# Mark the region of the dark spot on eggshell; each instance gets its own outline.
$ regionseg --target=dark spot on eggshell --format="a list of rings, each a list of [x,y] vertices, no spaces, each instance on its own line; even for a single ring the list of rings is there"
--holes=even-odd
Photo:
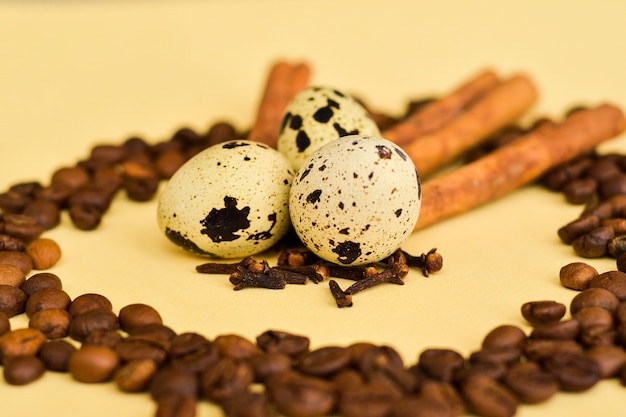
[[[238,147],[249,146],[250,146],[250,143],[243,142],[237,141],[230,141],[232,142],[228,142],[223,145],[222,146],[223,149],[233,149]]]
[[[327,166],[325,164],[321,165],[318,169],[319,171],[323,171],[325,170]]]
[[[250,207],[245,207],[241,209],[237,209],[237,199],[229,196],[224,196],[224,208],[218,210],[213,208],[205,218],[199,222],[205,227],[200,232],[210,237],[213,242],[232,241],[242,237],[234,233],[239,230],[244,230],[250,227],[250,221],[247,219],[250,212]]]
[[[310,173],[312,168],[313,168],[313,164],[310,164],[307,168],[307,169],[303,171],[299,179],[301,181]]]
[[[373,171],[368,175],[368,179],[371,180],[372,180],[373,176],[374,176],[374,172]]]
[[[284,116],[281,122],[281,125],[279,130],[279,134],[281,134],[283,133],[285,128],[289,123],[292,116],[290,112],[287,112]]]
[[[322,191],[323,190],[317,189],[310,193],[306,198],[307,202],[312,204],[315,203],[320,202],[320,198]]]
[[[179,246],[188,251],[196,254],[210,256],[217,256],[209,252],[203,250],[198,247],[195,243],[184,236],[178,231],[174,230],[170,228],[166,228],[165,233],[166,237],[172,242],[176,245]]]
[[[244,161],[249,161],[252,159],[250,157],[246,156],[244,157]]]
[[[289,123],[289,127],[294,130],[298,130],[302,128],[303,122],[303,118],[299,115],[293,115],[290,120]]]
[[[362,252],[359,243],[350,241],[346,241],[336,245],[332,250],[332,251],[338,255],[337,261],[343,264],[351,264],[361,256]],[[330,245],[334,245],[333,241]]]
[[[331,107],[327,106],[320,108],[313,114],[313,119],[319,123],[328,123],[334,114],[334,113]]]
[[[334,123],[333,126],[336,132],[338,133],[339,137],[341,137],[351,135],[359,134],[359,130],[357,129],[351,130],[353,131],[348,131],[344,128],[338,123]]]
[[[296,145],[298,149],[298,152],[303,152],[311,145],[311,141],[308,135],[304,130],[299,130],[296,136]]]
[[[344,204],[343,202],[339,202],[338,206],[342,211],[344,208]]]
[[[400,209],[402,208],[398,209],[393,213],[397,216],[395,217],[400,217],[402,213],[402,209]]]
[[[386,146],[382,145],[377,145],[376,148],[380,159],[390,159],[392,156],[392,152],[390,148]]]
[[[340,230],[339,229],[339,233],[345,235],[349,235],[349,228],[344,228]]]
[[[395,152],[405,161],[407,160],[407,156],[402,150],[398,148],[394,148]]]
[[[267,216],[268,219],[271,223],[270,227],[265,231],[261,231],[257,233],[251,235],[246,239],[249,240],[255,240],[257,241],[270,239],[273,235],[271,232],[277,222],[277,213],[273,213]]]

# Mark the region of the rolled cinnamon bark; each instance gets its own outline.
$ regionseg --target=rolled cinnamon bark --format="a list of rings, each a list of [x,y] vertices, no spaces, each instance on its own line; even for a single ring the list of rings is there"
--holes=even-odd
[[[475,102],[500,83],[498,75],[490,69],[486,69],[473,76],[450,93],[420,108],[401,122],[384,131],[382,136],[401,146],[427,134],[431,133],[443,127],[467,107]]]
[[[473,162],[425,182],[422,188],[422,205],[420,215],[414,230],[418,230],[448,218],[468,211],[478,206],[496,199],[516,189],[537,179],[550,168],[570,160],[582,154],[589,152],[602,142],[618,135],[626,130],[626,118],[619,108],[610,104],[604,104],[597,107],[573,113],[560,124],[552,128],[533,131],[510,144],[504,146]]]
[[[536,88],[530,79],[523,75],[516,75],[499,84],[490,90],[481,98],[463,112],[440,129],[424,136],[416,138],[403,147],[415,164],[422,178],[428,176],[457,158],[462,154],[505,126],[510,124],[524,113],[535,101],[537,97],[537,92]]]
[[[308,64],[303,62],[297,63],[292,63],[284,61],[277,61],[270,69],[262,96],[258,108],[255,122],[249,135],[248,139],[264,143],[270,146],[275,147],[285,109],[294,96],[308,85],[310,76],[311,70]]]

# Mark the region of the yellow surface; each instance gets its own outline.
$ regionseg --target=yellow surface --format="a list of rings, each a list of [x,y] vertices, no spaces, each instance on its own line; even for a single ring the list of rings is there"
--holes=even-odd
[[[153,142],[166,139],[179,127],[188,126],[202,131],[217,119],[227,119],[244,128],[251,123],[268,67],[276,58],[305,59],[313,65],[313,81],[356,93],[383,111],[399,112],[409,98],[444,93],[478,70],[490,66],[505,75],[525,71],[540,87],[540,100],[528,116],[558,116],[577,103],[596,104],[606,100],[626,108],[626,3],[618,1],[439,1],[435,2],[339,0],[297,1],[162,1],[0,2],[0,190],[26,179],[46,182],[55,167],[75,164],[96,143],[118,143],[135,133]],[[478,348],[483,335],[498,324],[509,323],[526,326],[518,311],[523,302],[549,298],[568,304],[574,293],[558,285],[559,267],[579,258],[556,238],[556,229],[579,214],[580,207],[566,205],[561,196],[533,185],[479,209],[414,234],[404,248],[417,254],[436,246],[444,257],[444,270],[427,279],[413,271],[403,287],[388,285],[358,294],[352,309],[337,309],[325,284],[287,287],[284,291],[248,290],[235,293],[225,277],[196,274],[193,268],[202,261],[170,245],[156,228],[155,203],[131,203],[120,195],[96,232],[81,232],[70,226],[68,219],[47,235],[59,241],[65,253],[61,262],[52,270],[63,279],[66,291],[73,297],[89,291],[109,296],[116,309],[133,302],[150,303],[162,313],[166,323],[179,332],[193,330],[211,337],[234,332],[252,338],[270,328],[310,335],[314,347],[363,340],[392,345],[410,362],[426,347],[452,347],[466,354]],[[11,387],[0,381],[1,414],[16,416],[152,416],[153,405],[146,395],[119,394],[112,384],[88,385],[73,382],[67,375],[50,374],[28,387]],[[541,406],[521,406],[518,416],[623,416],[626,409],[626,389],[609,380],[580,395],[560,394]],[[626,151],[626,136],[604,145],[602,149]],[[599,271],[614,269],[613,259],[589,260]],[[198,416],[220,416],[219,409],[203,403]],[[12,320],[14,327],[27,324],[23,316]]]

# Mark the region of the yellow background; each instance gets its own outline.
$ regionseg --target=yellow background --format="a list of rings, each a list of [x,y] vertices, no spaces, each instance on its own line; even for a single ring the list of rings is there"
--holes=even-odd
[[[135,134],[154,142],[166,139],[179,127],[188,126],[203,132],[212,122],[226,118],[242,129],[251,124],[269,65],[277,58],[309,61],[313,68],[312,83],[329,85],[356,94],[383,111],[400,112],[409,99],[445,93],[479,69],[491,67],[503,75],[527,72],[540,88],[540,98],[527,119],[543,116],[560,117],[570,106],[608,101],[626,108],[626,1],[404,1],[323,0],[121,1],[0,1],[0,190],[25,179],[46,182],[54,169],[80,160],[96,143],[118,143]],[[155,203],[132,203],[120,195],[96,232],[80,232],[68,222],[46,234],[61,244],[65,255],[55,269],[71,297],[93,291],[108,296],[117,310],[130,302],[153,304],[176,332],[197,331],[209,337],[232,332],[253,338],[269,328],[310,335],[313,347],[364,340],[392,345],[412,364],[426,347],[452,347],[466,355],[479,347],[483,334],[499,324],[509,323],[527,327],[518,311],[523,302],[550,298],[568,304],[575,293],[559,286],[559,267],[580,259],[557,239],[556,230],[579,214],[581,207],[566,205],[562,196],[532,185],[484,207],[416,233],[404,248],[417,254],[436,246],[444,257],[444,270],[427,279],[414,270],[403,287],[388,285],[358,294],[353,309],[336,309],[326,284],[289,287],[283,291],[249,290],[234,293],[226,277],[195,274],[194,267],[202,261],[169,244],[156,227]],[[69,376],[50,373],[28,387],[11,387],[0,381],[1,415],[44,415],[136,417],[153,415],[154,407],[147,395],[120,394],[112,384],[86,385],[73,382]],[[541,406],[521,406],[518,416],[623,416],[626,409],[626,390],[615,381],[605,381],[583,395],[560,394]],[[626,152],[626,137],[604,144],[602,150]],[[616,268],[613,259],[588,260],[601,272]],[[203,402],[198,416],[220,416],[218,409]],[[14,327],[27,324],[23,316],[12,320]]]

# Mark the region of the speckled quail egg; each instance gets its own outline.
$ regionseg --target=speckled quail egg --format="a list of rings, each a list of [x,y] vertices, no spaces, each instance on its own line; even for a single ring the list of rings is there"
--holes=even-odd
[[[299,169],[305,159],[309,157],[313,152],[324,144],[343,136],[357,134],[376,136],[380,136],[379,128],[363,106],[350,96],[330,87],[314,86],[303,90],[295,96],[286,108],[277,142],[277,149],[287,157],[295,170]]]
[[[159,197],[157,210],[158,224],[169,240],[187,250],[202,255],[221,258],[242,258],[262,251],[270,247],[286,234],[290,227],[288,204],[290,187],[293,179],[294,171],[284,156],[269,146],[248,140],[234,140],[210,147],[194,156],[175,173],[166,185]]]
[[[350,265],[360,265],[383,260],[397,250],[412,232],[419,216],[421,204],[421,187],[420,178],[412,161],[401,148],[384,138],[359,135],[349,135],[333,141],[321,147],[306,160],[294,179],[291,190],[289,204],[292,224],[297,234],[307,248],[323,259],[337,264]]]

